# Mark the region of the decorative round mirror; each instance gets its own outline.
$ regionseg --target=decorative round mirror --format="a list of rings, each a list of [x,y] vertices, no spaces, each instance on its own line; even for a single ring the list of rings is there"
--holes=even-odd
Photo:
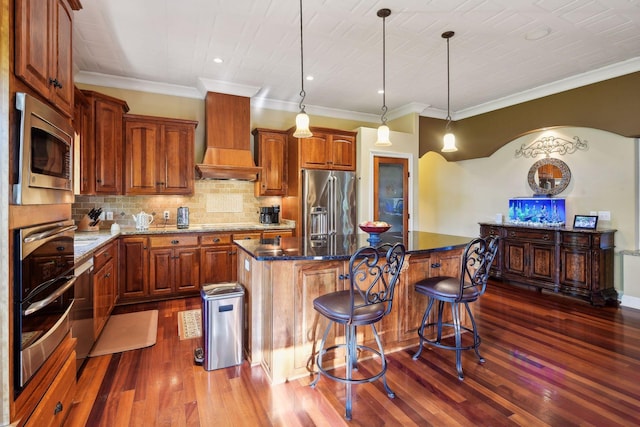
[[[559,159],[551,158],[546,158],[535,162],[530,169],[528,175],[528,182],[535,195],[555,195],[559,194],[567,188],[571,178],[571,173],[568,165]]]

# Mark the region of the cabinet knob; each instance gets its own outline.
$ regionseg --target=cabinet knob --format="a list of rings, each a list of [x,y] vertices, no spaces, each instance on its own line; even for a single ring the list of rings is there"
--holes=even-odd
[[[64,87],[62,85],[57,79],[53,78],[49,78],[49,84],[53,85],[56,88],[60,88]]]
[[[147,248],[147,246],[143,246],[143,250],[146,250]]]
[[[63,411],[63,404],[59,401],[58,401],[55,406],[54,411],[54,415],[55,415]]]
[[[106,273],[104,277],[107,278],[109,278],[111,275],[111,273]]]
[[[431,266],[431,268],[437,268],[441,267],[441,264],[439,263],[432,263]]]
[[[214,237],[213,242],[216,243],[220,242],[220,238],[215,238]]]
[[[96,181],[99,185],[102,181],[101,179],[97,179]]]
[[[171,244],[175,244],[174,245],[179,243],[179,240],[173,240],[172,239]]]

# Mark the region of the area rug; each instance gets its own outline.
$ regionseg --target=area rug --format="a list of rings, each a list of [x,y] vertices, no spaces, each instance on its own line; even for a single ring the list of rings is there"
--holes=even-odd
[[[202,337],[202,330],[201,309],[195,309],[193,310],[183,311],[178,313],[178,334],[181,340]]]
[[[113,353],[117,353],[151,346],[156,343],[158,318],[158,310],[150,310],[110,316],[97,342],[90,353],[88,357],[94,357]]]

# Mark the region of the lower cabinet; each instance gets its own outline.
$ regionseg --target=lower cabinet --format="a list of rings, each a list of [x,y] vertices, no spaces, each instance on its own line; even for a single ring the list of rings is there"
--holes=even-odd
[[[93,278],[94,294],[94,337],[97,339],[104,327],[114,307],[118,297],[117,285],[118,246],[116,240],[103,247],[94,254],[94,274]]]
[[[291,230],[255,231],[240,231],[235,232],[187,233],[135,235],[121,236],[119,243],[120,254],[118,303],[129,303],[171,298],[197,294],[203,285],[207,284],[237,281],[237,247],[233,244],[233,240],[269,238],[292,236]]]
[[[530,227],[510,225],[480,224],[480,236],[492,235],[501,237],[496,268],[492,268],[492,275],[511,282],[534,286],[540,289],[546,289],[586,298],[594,305],[603,305],[607,303],[617,303],[618,296],[614,286],[614,235],[616,230],[609,229],[597,230],[582,230],[563,228],[550,228]]]
[[[194,234],[176,234],[172,235],[153,236],[149,238],[150,243],[149,258],[149,293],[151,297],[162,296],[175,296],[200,290],[200,270],[198,236]]]
[[[71,409],[76,389],[76,365],[75,352],[73,352],[65,362],[55,379],[34,411],[24,426],[43,427],[55,427],[62,426]]]
[[[422,323],[422,319],[428,303],[428,298],[414,290],[414,286],[418,281],[432,277],[441,276],[459,277],[463,249],[434,252],[429,254],[411,255],[405,261],[409,265],[401,276],[394,303],[396,312],[398,313],[398,341],[414,340],[417,336],[417,332]],[[466,310],[460,310],[461,322],[466,323]],[[452,319],[450,311],[446,311],[446,319]],[[430,321],[435,321],[435,311],[433,317]],[[431,335],[430,331],[427,336]]]

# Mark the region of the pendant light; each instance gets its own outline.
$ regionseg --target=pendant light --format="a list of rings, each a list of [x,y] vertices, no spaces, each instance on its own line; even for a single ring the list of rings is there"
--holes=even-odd
[[[303,33],[302,1],[300,0],[300,48],[301,70],[301,89],[300,93],[301,99],[299,105],[300,111],[296,118],[296,129],[293,136],[299,138],[308,138],[313,135],[309,128],[309,117],[305,111],[305,106],[303,103],[306,96],[306,93],[304,89],[304,78]]]
[[[386,19],[391,13],[390,9],[378,9],[377,16],[383,18],[383,65],[382,69],[383,83],[383,87],[382,91],[383,97],[381,124],[377,131],[378,137],[375,146],[388,146],[392,145],[389,138],[390,132],[388,127],[386,124],[386,114],[387,110],[386,101],[386,86],[385,88],[386,72],[385,66],[386,64]]]
[[[449,47],[449,42],[450,38],[454,36],[455,33],[452,31],[447,31],[442,34],[442,37],[446,39],[447,43],[447,118],[446,116],[447,123],[445,128],[446,132],[444,136],[444,144],[441,152],[452,152],[457,151],[455,140],[455,136],[451,130],[450,100],[450,70]]]

